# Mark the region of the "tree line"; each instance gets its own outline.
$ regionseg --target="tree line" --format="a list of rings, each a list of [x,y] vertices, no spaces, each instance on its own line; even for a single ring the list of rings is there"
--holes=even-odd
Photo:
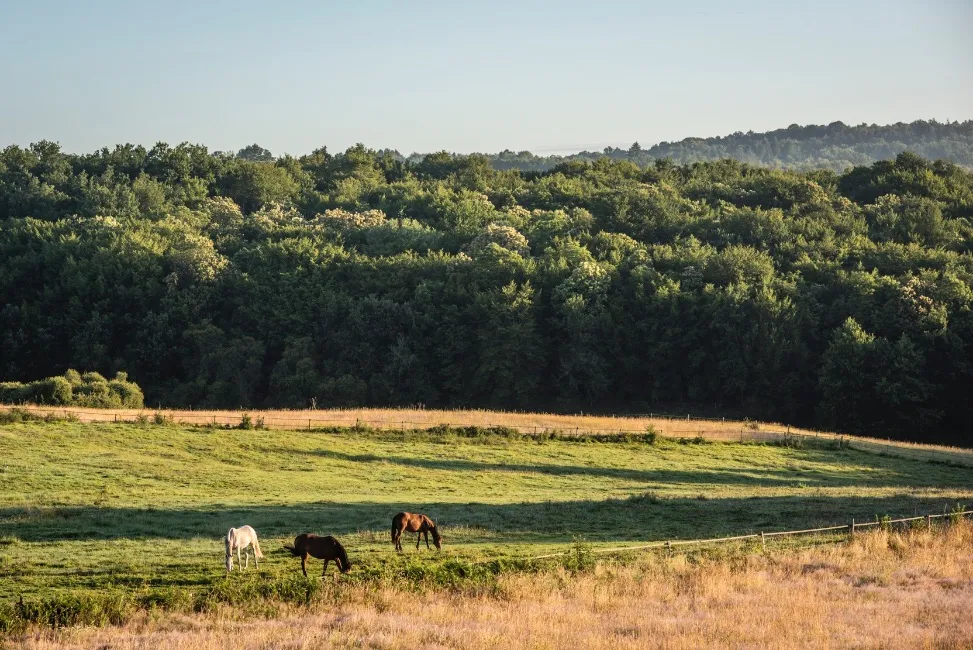
[[[682,164],[663,159],[644,166],[608,157],[564,162],[546,171],[497,170],[486,156],[427,155],[416,163],[359,145],[334,155],[323,147],[305,156],[275,158],[256,145],[233,155],[195,145],[118,146],[82,155],[67,154],[50,141],[0,152],[0,377],[25,383],[75,368],[106,373],[127,370],[152,405],[232,408],[385,405],[639,412],[691,408],[876,435],[971,444],[973,372],[973,174],[962,167],[909,153],[846,171],[782,171],[731,160]]]
[[[489,156],[492,166],[498,169],[519,169],[525,171],[546,171],[563,162],[574,161],[592,162],[602,157],[633,162],[642,166],[651,165],[655,160],[668,159],[677,163],[688,163],[731,158],[753,164],[800,170],[827,169],[841,172],[853,167],[893,158],[900,153],[909,151],[930,159],[945,159],[969,168],[973,166],[973,120],[958,122],[919,121],[889,125],[847,125],[840,121],[825,125],[796,125],[763,133],[737,132],[727,136],[703,138],[693,137],[674,142],[662,142],[645,149],[636,142],[627,148],[607,147],[599,152],[585,151],[569,155],[536,156],[528,151],[516,152],[508,150]],[[422,158],[413,154],[412,161]]]

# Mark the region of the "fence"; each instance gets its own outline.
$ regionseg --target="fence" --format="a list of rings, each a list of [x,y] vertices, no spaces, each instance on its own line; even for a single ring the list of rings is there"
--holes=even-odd
[[[763,532],[726,537],[691,540],[669,540],[634,546],[591,549],[590,553],[597,554],[619,553],[646,550],[670,550],[674,547],[700,545],[759,539],[763,548],[768,538],[827,533],[833,534],[846,530],[852,539],[859,530],[877,526],[892,526],[896,524],[924,521],[927,530],[931,530],[933,520],[944,518],[965,518],[973,513],[973,511],[962,510],[958,512],[863,522],[857,522],[853,519],[849,524],[810,529],[791,531]],[[566,550],[561,552],[518,558],[523,561],[529,561],[569,556],[573,551]],[[476,563],[487,563],[494,560],[484,560]]]
[[[562,435],[582,435],[599,436],[646,433],[645,426],[651,425],[660,436],[672,438],[698,438],[710,441],[741,442],[764,442],[829,440],[858,451],[955,464],[973,467],[973,450],[937,447],[800,429],[782,425],[727,421],[723,419],[685,417],[657,417],[653,414],[638,420],[634,417],[617,418],[620,426],[598,426],[589,422],[603,423],[614,419],[594,416],[545,416],[541,414],[502,414],[491,412],[441,412],[405,411],[400,414],[393,411],[363,411],[359,413],[386,414],[382,417],[361,418],[354,415],[356,411],[323,411],[252,411],[252,423],[268,428],[288,430],[362,426],[388,430],[419,430],[447,426],[503,427],[525,434],[538,435],[555,432]],[[31,405],[17,407],[0,405],[0,410],[21,408],[40,415],[52,414],[88,423],[107,422],[136,422],[145,418],[152,419],[154,413],[178,423],[203,426],[238,427],[245,412],[198,412],[183,410],[144,411],[50,407]],[[423,421],[403,419],[408,415],[421,414],[430,414]],[[486,422],[481,415],[509,420],[504,423]],[[540,424],[523,424],[516,421],[536,419]],[[634,422],[643,423],[642,429],[629,428]],[[445,421],[454,418],[453,422],[432,420],[440,413]]]

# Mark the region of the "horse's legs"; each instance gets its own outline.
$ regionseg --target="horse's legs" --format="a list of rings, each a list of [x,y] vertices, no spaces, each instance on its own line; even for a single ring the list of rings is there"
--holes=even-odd
[[[305,577],[307,577],[306,564],[307,557],[308,557],[306,553],[305,553],[303,554],[302,555],[302,563],[301,565],[302,571]]]
[[[427,546],[427,550],[431,550],[431,548],[429,544],[429,537],[428,530],[424,532],[424,538]]]
[[[255,547],[252,548],[255,562],[255,566],[258,570],[259,568],[259,563]]]
[[[250,556],[248,552],[251,548],[247,547],[243,549],[243,555],[245,563],[244,569],[248,568],[249,562],[249,558]]]
[[[329,559],[325,559],[324,561],[322,573],[322,577],[326,576],[326,571],[329,563]]]
[[[416,545],[417,551],[419,550],[422,537],[422,534],[420,530],[418,533],[417,531],[417,541]]]
[[[241,550],[240,546],[237,546],[236,551],[237,549],[238,563],[238,564],[242,564],[241,556]]]

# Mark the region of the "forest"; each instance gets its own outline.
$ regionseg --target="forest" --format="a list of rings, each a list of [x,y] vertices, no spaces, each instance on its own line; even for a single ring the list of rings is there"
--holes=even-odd
[[[677,163],[688,163],[732,158],[744,162],[778,168],[808,170],[824,168],[842,172],[851,167],[870,164],[909,151],[930,159],[945,159],[968,168],[973,167],[973,119],[962,122],[944,122],[919,120],[911,123],[849,126],[839,121],[826,125],[795,125],[765,133],[739,132],[726,136],[705,138],[692,137],[675,142],[662,142],[644,150],[637,142],[628,148],[608,147],[600,152],[582,152],[565,156],[538,156],[526,151],[517,153],[507,150],[489,157],[494,168],[528,171],[546,171],[558,164],[571,161],[593,161],[602,157],[632,162],[644,166],[660,159],[669,159]]]
[[[666,158],[641,165],[607,156],[562,162],[545,171],[496,170],[487,156],[437,153],[413,161],[358,145],[336,154],[322,148],[306,155],[274,157],[256,144],[232,155],[193,145],[117,146],[78,156],[47,141],[0,151],[0,381],[29,382],[75,370],[138,383],[148,405],[237,408],[408,405],[601,412],[714,412],[910,440],[973,445],[973,172],[911,153],[845,170],[784,171],[728,159],[680,164]]]

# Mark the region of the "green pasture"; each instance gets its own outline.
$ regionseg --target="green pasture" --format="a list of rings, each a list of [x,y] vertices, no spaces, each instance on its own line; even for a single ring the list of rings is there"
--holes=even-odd
[[[258,531],[266,557],[259,571],[269,577],[299,573],[299,562],[281,548],[301,531],[335,535],[345,544],[359,577],[461,558],[477,560],[527,556],[567,548],[577,536],[597,545],[695,538],[790,529],[933,512],[973,500],[973,472],[965,468],[919,462],[824,446],[799,448],[737,443],[613,442],[508,439],[499,436],[467,437],[448,434],[347,432],[336,433],[210,429],[153,425],[53,423],[21,423],[0,426],[0,601],[78,593],[146,593],[156,590],[197,590],[225,583],[222,539],[229,527],[250,524]],[[443,553],[415,549],[413,535],[402,557],[396,554],[388,537],[392,515],[401,510],[425,512],[438,521],[446,538]],[[320,562],[314,560],[308,573],[320,573]]]

